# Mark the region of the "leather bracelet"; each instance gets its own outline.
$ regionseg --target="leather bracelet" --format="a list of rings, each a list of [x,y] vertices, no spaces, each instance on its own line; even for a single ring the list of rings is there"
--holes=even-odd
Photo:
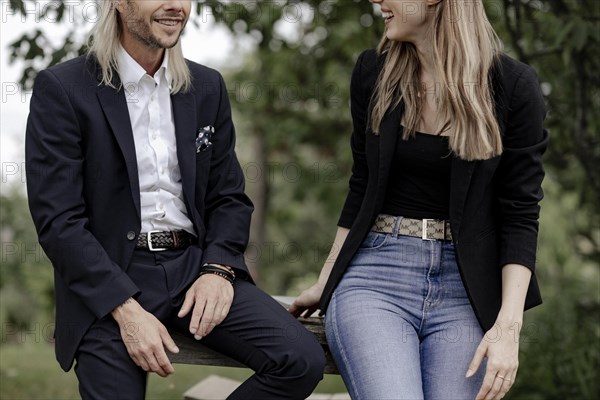
[[[208,273],[217,275],[227,280],[232,284],[235,279],[235,274],[232,269],[223,267],[219,265],[213,264],[205,264],[201,269],[199,277]]]
[[[236,276],[234,271],[231,267],[219,264],[209,263],[205,263],[207,264],[204,264],[201,270],[213,270],[222,271],[231,275],[231,276],[234,280]]]
[[[201,271],[201,275],[203,273],[212,273],[220,275],[224,277],[230,281],[234,281],[235,279],[235,277],[231,274],[225,271],[217,269],[210,268],[206,268]]]
[[[199,276],[202,276],[207,274],[211,274],[219,276],[226,280],[231,284],[233,285],[233,279],[224,273],[215,271],[203,271],[201,272],[200,272]]]

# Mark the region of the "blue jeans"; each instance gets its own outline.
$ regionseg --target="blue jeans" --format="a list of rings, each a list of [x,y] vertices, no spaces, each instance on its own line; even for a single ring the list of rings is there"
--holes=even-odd
[[[334,293],[326,315],[326,333],[330,349],[352,398],[364,400],[399,400],[436,399],[451,400],[474,399],[483,381],[485,363],[472,378],[464,378],[468,366],[483,336],[482,330],[475,316],[461,279],[452,241],[429,241],[407,236],[370,232],[357,252]]]

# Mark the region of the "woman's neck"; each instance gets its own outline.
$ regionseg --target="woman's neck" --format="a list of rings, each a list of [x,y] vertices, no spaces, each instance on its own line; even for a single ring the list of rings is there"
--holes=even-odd
[[[419,66],[420,74],[419,78],[422,83],[433,83],[435,75],[435,62],[433,44],[433,37],[426,37],[418,43],[414,43],[416,48],[419,61]]]

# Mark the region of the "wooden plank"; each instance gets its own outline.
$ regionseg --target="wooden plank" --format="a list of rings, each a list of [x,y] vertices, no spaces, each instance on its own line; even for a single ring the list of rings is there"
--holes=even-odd
[[[200,365],[208,365],[230,367],[246,368],[245,365],[231,358],[221,354],[203,345],[201,341],[196,341],[191,335],[187,336],[177,332],[169,332],[181,351],[177,354],[172,354],[168,353],[172,363]],[[321,345],[325,354],[327,362],[325,369],[325,374],[340,374],[329,351],[325,335],[323,318],[314,315],[308,318],[298,318],[299,322],[308,330],[314,334]],[[294,298],[282,296],[273,296],[283,306],[287,308]]]
[[[215,375],[210,375],[185,392],[184,395],[184,400],[219,400],[227,398],[233,391],[237,389],[242,382],[227,378]],[[325,394],[317,393],[313,393],[305,400],[350,400],[348,393]]]
[[[199,341],[195,340],[191,335],[187,336],[175,331],[170,331],[171,336],[179,348],[179,353],[175,354],[167,352],[169,358],[172,363],[199,365],[208,365],[230,367],[246,368],[245,365],[229,357],[215,351],[205,346]]]

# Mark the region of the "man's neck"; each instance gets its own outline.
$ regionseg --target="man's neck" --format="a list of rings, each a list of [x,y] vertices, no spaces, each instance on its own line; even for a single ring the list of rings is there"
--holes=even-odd
[[[153,76],[161,66],[165,52],[165,48],[152,48],[145,46],[134,40],[125,36],[122,38],[121,43],[126,52],[145,70],[148,75]]]

